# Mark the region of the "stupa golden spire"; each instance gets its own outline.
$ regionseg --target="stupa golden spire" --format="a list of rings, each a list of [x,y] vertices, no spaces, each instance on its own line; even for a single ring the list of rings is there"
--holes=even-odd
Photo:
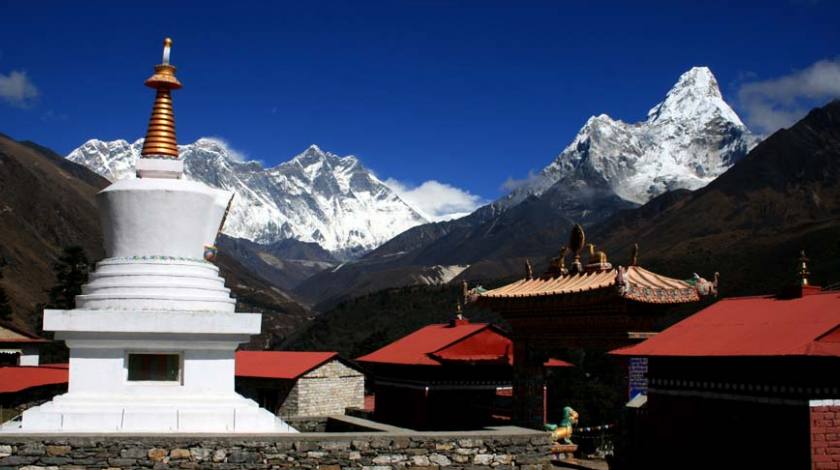
[[[141,155],[145,157],[151,157],[178,158],[178,150],[175,129],[175,121],[170,90],[179,89],[182,85],[175,76],[176,68],[169,63],[172,42],[171,38],[165,38],[162,63],[154,67],[154,74],[145,81],[145,85],[157,91]]]

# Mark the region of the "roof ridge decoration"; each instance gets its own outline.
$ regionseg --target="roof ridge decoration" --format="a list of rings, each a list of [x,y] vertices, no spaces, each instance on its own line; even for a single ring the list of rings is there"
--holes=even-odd
[[[583,271],[583,266],[580,257],[580,253],[584,246],[586,241],[585,234],[581,225],[576,223],[572,228],[570,235],[569,247],[574,254],[574,260],[572,264],[571,272],[576,273]]]
[[[805,254],[805,250],[801,250],[800,252],[798,273],[800,286],[804,287],[809,285],[808,276],[811,274],[809,273],[807,263],[809,260]]]
[[[596,246],[591,243],[588,244],[589,256],[588,263],[585,268],[587,272],[592,272],[607,271],[613,269],[612,264],[608,262],[606,253],[603,251],[596,251]]]
[[[543,277],[556,277],[568,274],[569,272],[565,265],[565,258],[570,250],[568,246],[563,246],[560,252],[557,257],[552,258],[549,267],[543,275]]]

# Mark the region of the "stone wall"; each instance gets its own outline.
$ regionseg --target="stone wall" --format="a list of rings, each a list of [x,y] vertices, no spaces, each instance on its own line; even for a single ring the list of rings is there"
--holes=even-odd
[[[324,416],[338,414],[343,414],[346,408],[364,408],[364,375],[358,371],[347,366],[338,360],[333,360],[299,378],[281,406],[279,415],[284,416]]]
[[[299,408],[298,402],[299,396],[299,390],[300,380],[294,382],[294,384],[285,396],[277,412],[278,415],[284,418],[300,416],[298,412]]]
[[[422,470],[456,470],[475,467],[526,470],[549,470],[549,439],[547,434],[518,428],[502,428],[492,431],[449,433],[322,433],[269,436],[148,436],[76,437],[0,435],[0,469],[25,468],[32,470],[51,468],[60,469],[106,468],[201,469],[251,469],[294,468],[328,470],[358,469],[363,470],[388,470],[399,468]]]
[[[811,462],[811,468],[815,470],[830,469],[840,469],[840,400],[810,400]]]

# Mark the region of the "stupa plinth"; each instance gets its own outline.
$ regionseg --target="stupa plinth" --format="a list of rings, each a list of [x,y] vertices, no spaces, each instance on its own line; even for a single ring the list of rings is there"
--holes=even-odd
[[[212,260],[215,252],[214,244],[233,194],[181,178],[184,164],[178,157],[170,91],[181,86],[168,62],[171,41],[166,39],[163,62],[146,84],[158,90],[141,159],[137,163],[137,179],[120,180],[98,193],[97,198],[104,234],[106,258],[99,262],[72,310],[44,310],[44,329],[65,341],[70,351],[69,391],[42,405],[25,410],[19,423],[2,429],[13,432],[78,432],[251,433],[296,432],[280,419],[234,391],[235,349],[261,330],[261,314],[235,312],[235,302]]]

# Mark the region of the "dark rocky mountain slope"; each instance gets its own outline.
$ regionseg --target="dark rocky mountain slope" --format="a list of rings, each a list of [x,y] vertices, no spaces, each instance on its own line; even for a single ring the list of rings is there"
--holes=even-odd
[[[82,245],[89,258],[98,259],[103,256],[101,233],[93,196],[108,184],[107,180],[64,158],[45,148],[26,142],[17,142],[6,136],[0,135],[0,255],[5,265],[2,283],[10,298],[14,311],[13,321],[18,325],[33,330],[41,323],[36,316],[36,305],[47,300],[46,291],[55,283],[51,267],[65,245]]]

